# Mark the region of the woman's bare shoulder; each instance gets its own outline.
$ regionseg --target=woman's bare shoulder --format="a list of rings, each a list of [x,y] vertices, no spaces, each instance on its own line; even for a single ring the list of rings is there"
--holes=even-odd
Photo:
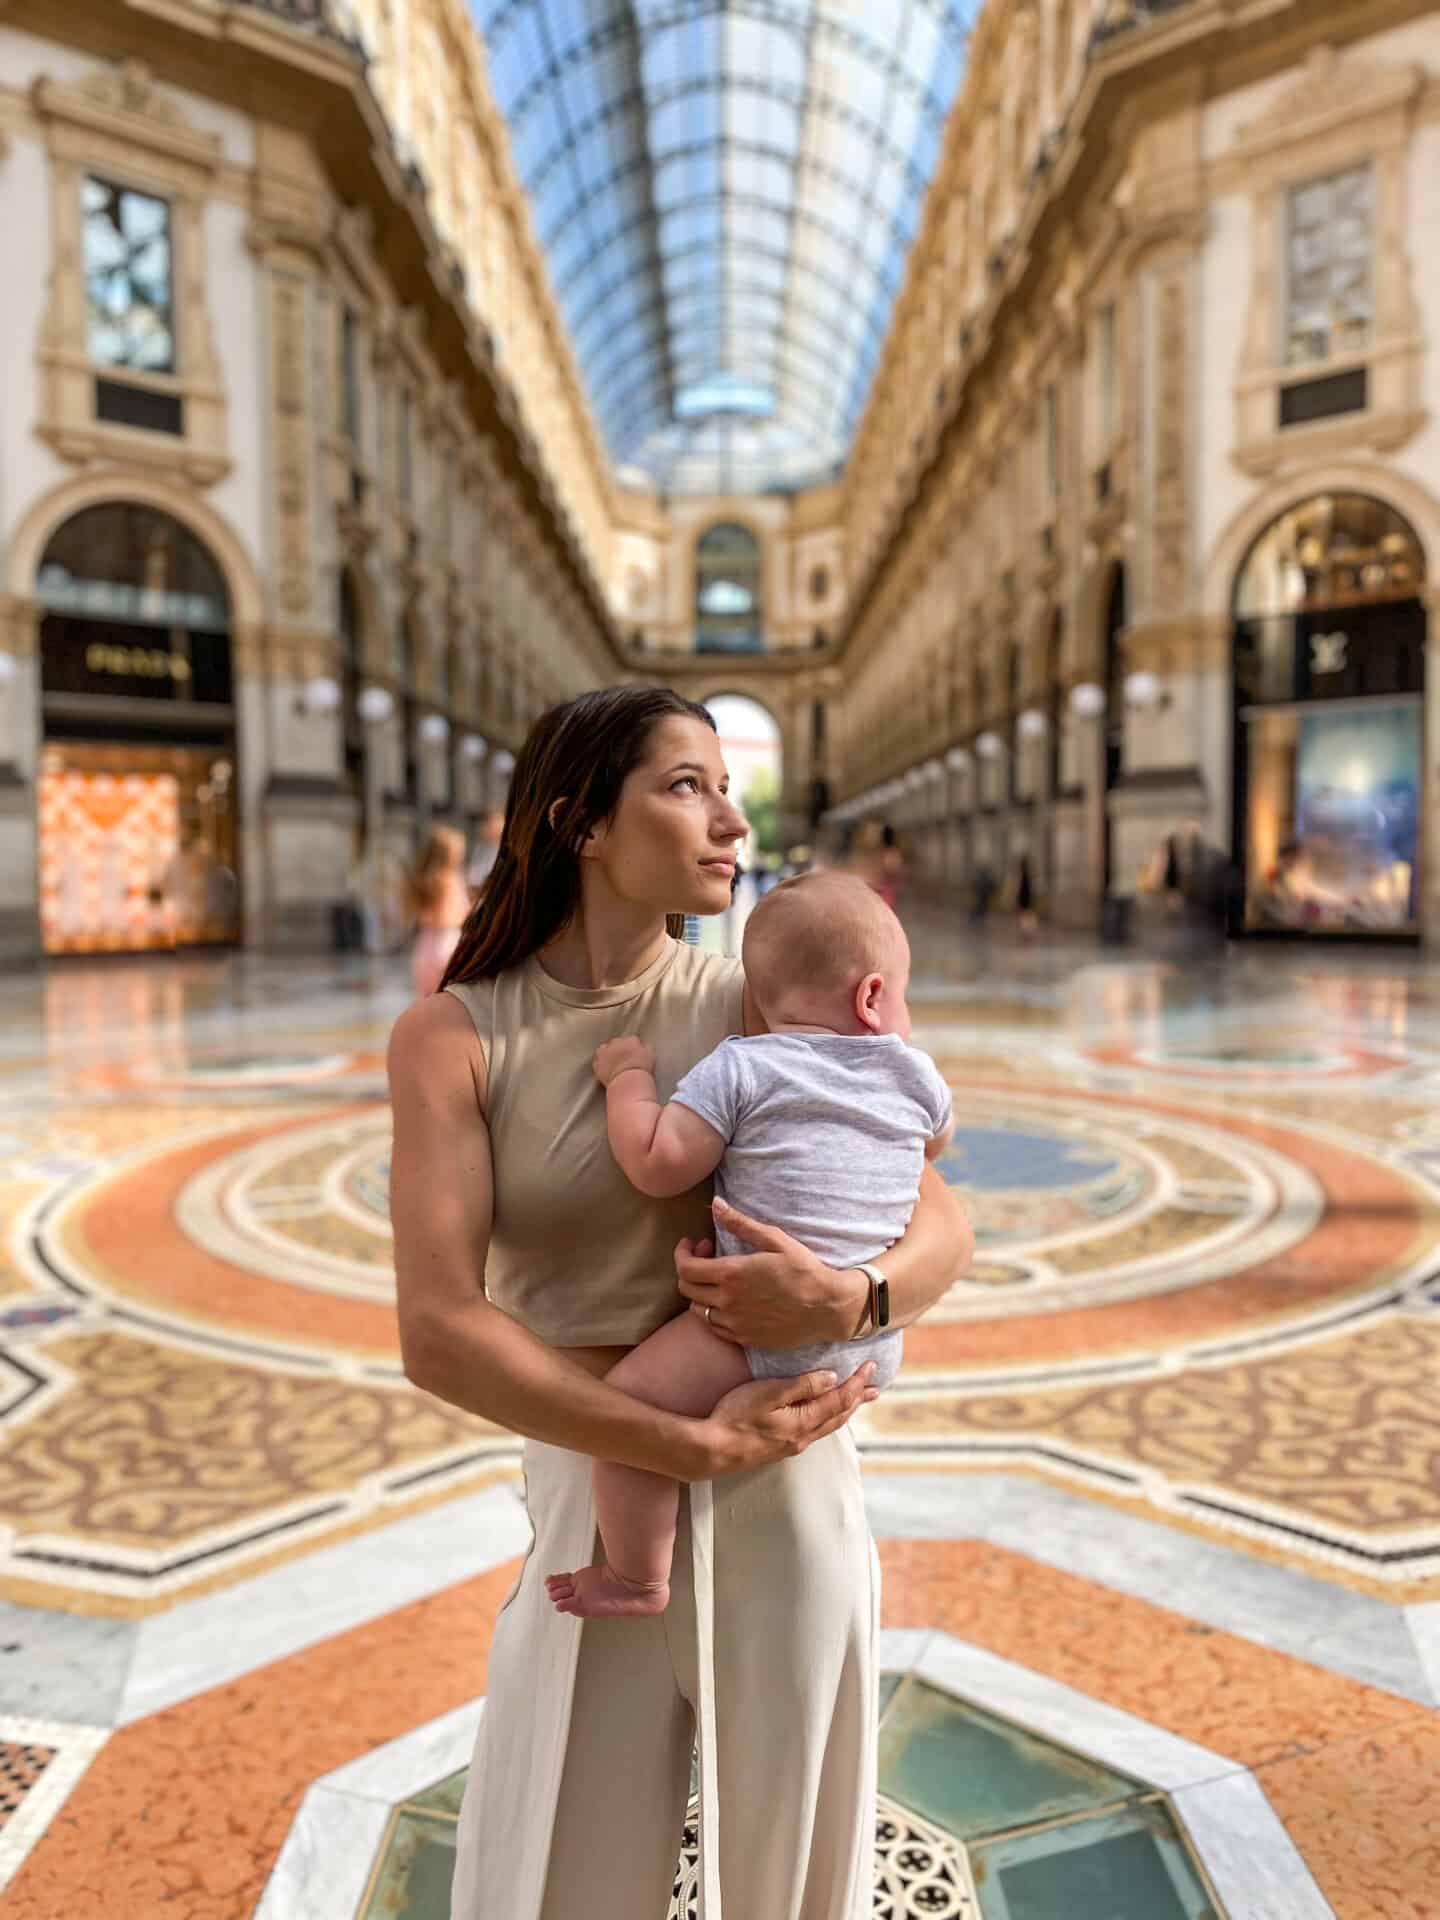
[[[387,1056],[392,1097],[399,1098],[422,1088],[434,1095],[462,1086],[472,1086],[484,1112],[486,1061],[471,1011],[457,996],[442,990],[416,1002],[397,1018],[391,1033]]]
[[[687,1000],[698,1000],[712,1008],[727,1033],[745,1030],[745,983],[743,969],[738,959],[688,946],[681,946],[676,984],[681,984]]]

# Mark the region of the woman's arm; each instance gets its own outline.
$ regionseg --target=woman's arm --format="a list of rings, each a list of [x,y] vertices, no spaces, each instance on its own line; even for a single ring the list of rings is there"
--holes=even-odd
[[[796,1454],[845,1423],[866,1394],[868,1378],[833,1388],[833,1376],[809,1375],[791,1382],[757,1382],[738,1388],[705,1421],[687,1419],[636,1401],[536,1338],[486,1299],[483,1277],[493,1217],[493,1180],[486,1112],[485,1060],[467,1013],[453,996],[439,993],[409,1009],[397,1022],[390,1041],[389,1066],[394,1125],[391,1186],[401,1352],[407,1375],[418,1387],[528,1437],[681,1479],[707,1478]]]
[[[711,1329],[746,1345],[781,1348],[846,1341],[865,1331],[870,1288],[860,1271],[831,1269],[790,1236],[728,1208],[724,1226],[759,1250],[749,1255],[712,1257],[686,1240],[675,1250],[680,1289],[699,1313],[710,1307]],[[973,1256],[973,1236],[957,1197],[928,1163],[922,1174],[916,1207],[903,1238],[879,1259],[890,1285],[890,1327],[900,1329],[919,1319],[966,1271]]]

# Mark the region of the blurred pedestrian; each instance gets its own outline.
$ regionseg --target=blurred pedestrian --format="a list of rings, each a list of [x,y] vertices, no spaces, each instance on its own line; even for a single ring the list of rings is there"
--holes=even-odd
[[[466,870],[466,880],[472,894],[478,894],[488,877],[497,857],[503,830],[504,817],[502,812],[493,809],[486,812],[480,822],[476,840]]]
[[[1035,907],[1035,892],[1032,868],[1028,852],[1022,852],[1018,858],[1016,876],[1016,893],[1015,900],[1018,929],[1022,938],[1028,941],[1034,938],[1038,929],[1038,919]]]
[[[465,871],[465,840],[455,828],[439,826],[432,828],[412,875],[410,890],[416,928],[411,959],[412,980],[418,997],[424,998],[436,990],[470,911],[471,893]]]

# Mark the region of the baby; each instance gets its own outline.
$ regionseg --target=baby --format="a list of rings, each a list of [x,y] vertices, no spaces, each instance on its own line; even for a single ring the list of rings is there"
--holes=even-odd
[[[765,896],[748,920],[742,949],[747,982],[770,1031],[761,1036],[728,1038],[685,1076],[668,1105],[659,1105],[652,1050],[635,1036],[611,1039],[595,1054],[594,1071],[606,1088],[608,1132],[615,1158],[636,1188],[654,1198],[681,1194],[714,1173],[716,1195],[741,1212],[782,1229],[837,1269],[877,1260],[905,1231],[915,1204],[923,1161],[942,1152],[952,1129],[949,1091],[930,1058],[909,1046],[909,947],[896,915],[861,879],[827,870],[783,883]],[[845,1344],[795,1349],[744,1349],[712,1332],[700,1315],[685,1311],[634,1349],[607,1376],[612,1383],[649,1404],[699,1418],[743,1381],[833,1370],[841,1381],[873,1359],[877,1389],[893,1380],[900,1361],[901,1334],[873,1329]],[[556,1609],[585,1618],[657,1614],[666,1608],[678,1509],[678,1483],[638,1469],[597,1461],[593,1477],[604,1563],[546,1580]],[[721,1227],[716,1230],[722,1254],[748,1250]]]

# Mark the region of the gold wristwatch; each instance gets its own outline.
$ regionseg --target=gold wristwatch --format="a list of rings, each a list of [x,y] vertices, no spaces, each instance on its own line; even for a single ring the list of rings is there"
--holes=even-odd
[[[878,1332],[888,1327],[890,1319],[889,1283],[884,1273],[876,1266],[869,1263],[856,1263],[856,1269],[865,1275],[869,1284],[869,1311],[871,1328]]]

